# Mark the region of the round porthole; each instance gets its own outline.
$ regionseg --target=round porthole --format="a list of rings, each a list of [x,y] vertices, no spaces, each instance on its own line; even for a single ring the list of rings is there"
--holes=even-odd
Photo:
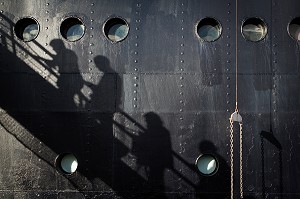
[[[110,18],[104,25],[104,26],[103,30],[105,35],[110,41],[114,42],[118,42],[124,40],[127,36],[129,32],[129,26],[127,22],[123,19],[119,18]]]
[[[289,23],[288,28],[288,32],[291,38],[295,39],[296,41],[300,41],[300,17],[298,17],[294,19]]]
[[[196,163],[195,163],[198,170],[202,175],[209,176],[213,175],[217,172],[218,168],[218,162],[216,158],[212,155],[206,154],[202,154],[197,158]]]
[[[59,169],[63,172],[67,174],[71,174],[75,172],[77,170],[78,164],[77,158],[72,154],[68,153],[69,154],[65,154],[59,155],[56,161],[56,164]]]
[[[39,32],[39,25],[37,21],[35,19],[31,18],[22,18],[24,19],[20,19],[15,25],[15,26],[14,30],[17,37],[25,42],[28,42],[33,40],[38,36]]]
[[[73,42],[78,40],[82,38],[85,32],[85,27],[83,23],[80,19],[73,17],[72,17],[65,19],[62,23],[60,29],[61,35],[67,40]]]
[[[262,40],[266,36],[267,32],[267,27],[265,23],[259,18],[250,18],[246,20],[245,20],[243,24],[242,25],[242,34],[244,38],[250,41],[256,42]]]
[[[201,20],[200,21],[196,27],[196,33],[198,37],[199,37],[201,41],[210,42],[216,41],[221,35],[222,31],[222,28],[220,22],[213,18],[205,18]]]

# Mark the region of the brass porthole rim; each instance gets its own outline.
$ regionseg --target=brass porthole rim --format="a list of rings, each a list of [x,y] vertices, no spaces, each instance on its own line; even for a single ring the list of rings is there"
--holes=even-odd
[[[254,42],[254,43],[259,42],[265,39],[268,33],[268,26],[266,22],[262,18],[258,17],[249,17],[244,19],[243,19],[241,24],[240,29],[242,35],[245,41]],[[257,19],[261,21],[262,22],[263,22],[264,27],[266,32],[265,32],[264,36],[260,39],[256,41],[254,41],[247,39],[243,33],[243,29],[244,23],[248,20],[250,19]]]
[[[196,21],[196,23],[194,27],[194,33],[199,41],[203,43],[211,43],[216,41],[221,38],[222,33],[223,29],[223,27],[220,21],[214,17],[210,16],[208,16],[201,18],[202,19]],[[219,30],[220,34],[217,38],[211,41],[206,41],[199,36],[198,31],[198,26],[201,21],[205,19],[212,19],[214,20],[219,24],[220,28]]]

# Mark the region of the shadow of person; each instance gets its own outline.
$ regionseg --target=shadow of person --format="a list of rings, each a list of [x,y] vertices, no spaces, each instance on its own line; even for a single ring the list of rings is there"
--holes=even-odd
[[[139,136],[136,137],[134,141],[133,148],[134,155],[136,156],[138,169],[144,169],[148,182],[147,190],[149,193],[149,198],[165,198],[165,189],[164,174],[167,169],[173,168],[172,149],[171,145],[170,134],[168,130],[163,126],[163,122],[157,114],[153,112],[149,112],[144,115],[146,127],[143,131],[139,132]]]
[[[61,39],[53,39],[49,44],[52,48],[55,53],[53,55],[48,52],[52,60],[45,59],[39,57],[39,59],[42,59],[49,68],[51,70],[58,76],[56,83],[59,91],[58,95],[59,94],[63,96],[55,96],[58,98],[63,97],[59,99],[65,99],[61,100],[65,104],[62,106],[69,106],[74,106],[82,108],[86,108],[87,100],[88,102],[88,97],[83,94],[82,90],[87,82],[83,78],[80,73],[77,56],[73,50],[67,49]],[[65,103],[66,99],[74,103]]]
[[[216,159],[217,163],[217,165],[216,169],[218,170],[213,171],[211,175],[207,174],[201,174],[201,172],[199,172],[200,177],[199,182],[196,187],[196,192],[197,198],[218,199],[225,199],[230,197],[230,169],[223,157],[221,156],[217,153],[217,149],[213,143],[209,141],[205,140],[199,144],[199,149],[201,154],[206,154],[211,155]],[[204,166],[208,168],[209,164],[207,165],[202,165],[202,163],[200,167]],[[198,166],[200,163],[200,161],[198,161]]]

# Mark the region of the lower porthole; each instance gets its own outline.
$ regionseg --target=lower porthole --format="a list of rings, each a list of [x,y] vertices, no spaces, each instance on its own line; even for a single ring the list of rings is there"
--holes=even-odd
[[[56,159],[56,167],[62,172],[66,174],[71,174],[75,173],[78,167],[78,163],[77,159],[73,154],[69,153],[59,155]]]
[[[207,176],[211,176],[215,174],[218,170],[219,166],[218,161],[215,156],[208,154],[201,154],[196,160],[195,164],[197,168],[197,169],[201,175]]]

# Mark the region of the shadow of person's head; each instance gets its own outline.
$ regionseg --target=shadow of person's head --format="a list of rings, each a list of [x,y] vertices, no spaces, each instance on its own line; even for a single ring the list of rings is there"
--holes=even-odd
[[[144,115],[144,116],[147,127],[147,128],[162,127],[163,125],[163,123],[161,119],[156,113],[152,112],[149,112]]]
[[[204,153],[207,152],[211,152],[215,153],[217,152],[217,148],[216,147],[212,142],[207,140],[204,140],[199,143],[199,148],[200,152]]]
[[[102,72],[111,73],[115,73],[115,71],[110,67],[110,63],[109,59],[104,56],[99,55],[95,57],[94,60],[95,66]]]
[[[65,46],[62,40],[60,39],[53,39],[49,44],[53,49],[56,53],[57,52],[65,48]]]

